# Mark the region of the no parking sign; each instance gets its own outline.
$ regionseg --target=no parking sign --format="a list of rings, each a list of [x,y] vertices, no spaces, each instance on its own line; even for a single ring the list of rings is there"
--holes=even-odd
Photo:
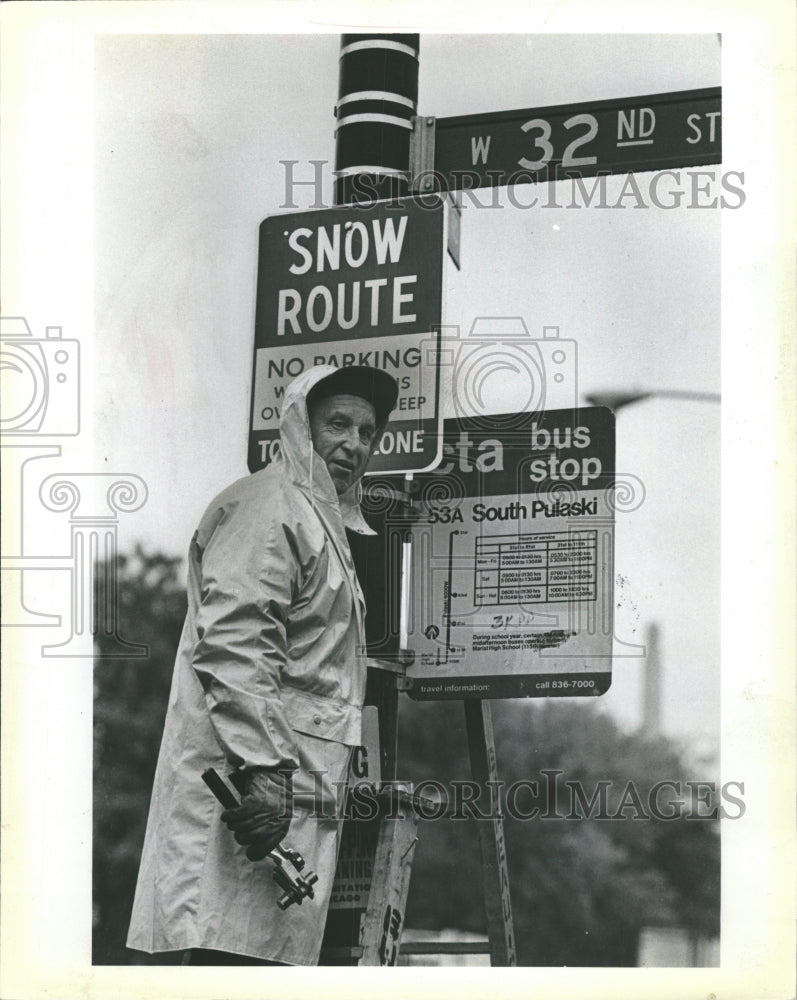
[[[433,196],[421,200],[407,199],[272,216],[261,223],[249,455],[250,472],[265,466],[279,449],[279,421],[284,390],[293,378],[314,365],[367,365],[387,371],[399,382],[399,397],[385,433],[369,465],[369,473],[411,472],[431,468],[440,459],[439,348],[446,246],[447,206],[441,197]]]

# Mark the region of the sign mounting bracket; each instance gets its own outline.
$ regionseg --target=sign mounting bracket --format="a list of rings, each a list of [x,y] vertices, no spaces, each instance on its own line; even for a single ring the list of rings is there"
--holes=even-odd
[[[409,161],[411,190],[413,194],[430,192],[434,190],[434,170],[436,118],[432,116],[414,116],[412,120],[412,133],[410,137]]]

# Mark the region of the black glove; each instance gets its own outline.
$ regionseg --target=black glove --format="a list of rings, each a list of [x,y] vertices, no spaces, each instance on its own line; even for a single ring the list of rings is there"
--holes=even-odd
[[[252,861],[261,860],[281,842],[287,834],[292,814],[292,789],[291,784],[292,772],[271,770],[264,768],[253,768],[247,772],[247,779],[241,805],[222,813],[221,818],[235,835],[236,842],[241,845],[248,845],[247,856]]]

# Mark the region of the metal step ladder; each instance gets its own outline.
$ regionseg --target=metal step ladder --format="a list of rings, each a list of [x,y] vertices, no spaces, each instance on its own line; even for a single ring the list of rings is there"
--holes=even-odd
[[[410,786],[391,781],[376,786],[376,816],[346,819],[319,965],[395,966],[400,956],[489,954],[492,966],[515,966],[516,956],[502,815],[498,814],[477,822],[483,878],[482,883],[488,938],[488,942],[402,941],[402,935],[414,853],[419,836],[418,802]],[[484,789],[497,780],[497,766],[489,701],[465,700],[464,705],[472,778]]]

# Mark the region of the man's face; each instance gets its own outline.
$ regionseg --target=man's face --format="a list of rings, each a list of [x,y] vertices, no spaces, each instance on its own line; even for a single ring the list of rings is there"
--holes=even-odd
[[[365,472],[375,442],[376,430],[375,410],[372,405],[363,398],[347,394],[338,394],[321,399],[313,404],[309,413],[312,442],[315,450],[325,462],[339,496],[350,488]]]

